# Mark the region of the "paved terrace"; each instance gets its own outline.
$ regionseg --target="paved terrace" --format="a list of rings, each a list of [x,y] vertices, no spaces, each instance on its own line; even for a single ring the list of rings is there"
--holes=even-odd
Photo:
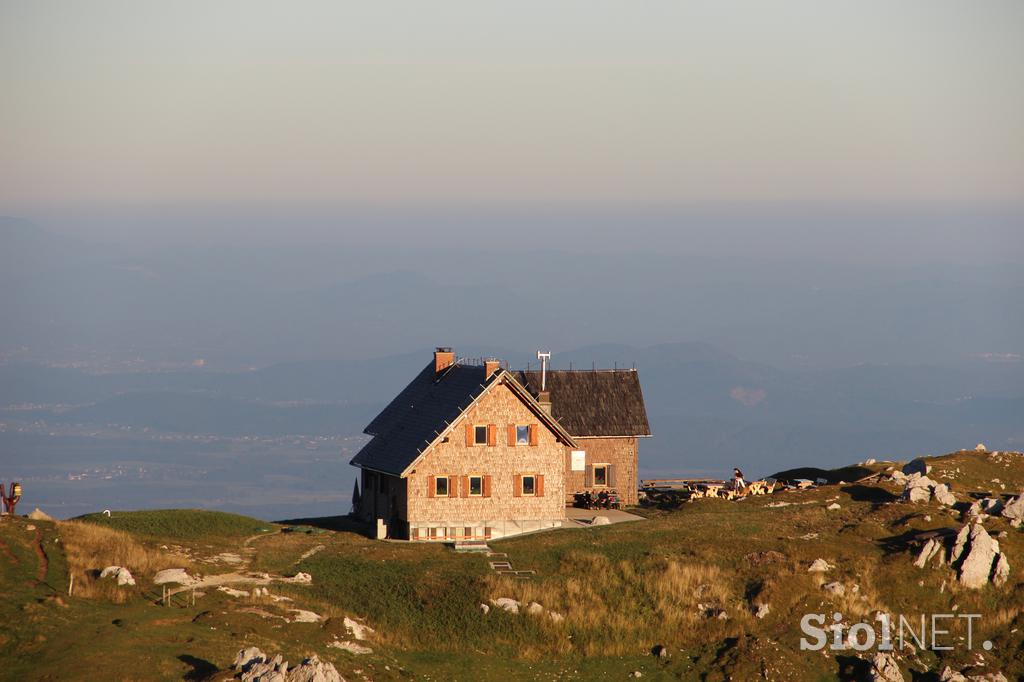
[[[592,525],[591,522],[596,516],[602,516],[607,518],[611,524],[634,521],[641,521],[645,518],[624,511],[612,509],[598,509],[590,510],[573,507],[566,507],[566,516],[570,523],[567,527],[579,526],[588,527]]]

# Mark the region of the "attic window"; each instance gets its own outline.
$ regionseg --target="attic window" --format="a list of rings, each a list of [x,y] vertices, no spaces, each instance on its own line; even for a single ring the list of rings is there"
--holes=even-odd
[[[476,425],[474,428],[474,443],[478,445],[486,445],[488,441],[488,429],[486,425]]]
[[[516,425],[516,445],[530,445],[530,427],[527,425]]]

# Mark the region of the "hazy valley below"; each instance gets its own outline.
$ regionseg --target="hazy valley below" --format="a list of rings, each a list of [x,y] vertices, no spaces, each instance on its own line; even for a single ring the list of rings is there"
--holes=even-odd
[[[641,477],[726,476],[734,465],[756,476],[807,464],[829,467],[863,459],[946,452],[982,441],[995,450],[1024,447],[1024,368],[1019,341],[1024,335],[1021,279],[1007,263],[980,270],[967,263],[971,252],[922,250],[919,260],[845,260],[836,252],[796,262],[797,254],[758,254],[764,243],[738,241],[731,254],[710,228],[682,249],[657,251],[664,219],[647,218],[633,249],[621,249],[618,235],[581,243],[577,253],[565,235],[541,250],[525,244],[500,252],[461,238],[444,248],[412,242],[396,247],[296,240],[290,244],[152,243],[51,232],[17,219],[0,223],[0,315],[6,323],[0,329],[0,480],[23,480],[26,505],[66,517],[105,508],[196,507],[223,509],[269,519],[345,513],[355,474],[347,462],[363,442],[362,428],[428,361],[434,345],[453,345],[461,357],[497,356],[517,369],[534,362],[538,347],[554,351],[554,368],[638,367],[654,435],[641,444]],[[912,254],[912,230],[899,247]],[[466,225],[448,225],[455,237]]]

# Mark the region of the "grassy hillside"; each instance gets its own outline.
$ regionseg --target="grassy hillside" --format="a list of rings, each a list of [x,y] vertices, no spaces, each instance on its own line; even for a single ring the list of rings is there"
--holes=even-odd
[[[102,513],[87,514],[77,518],[77,520],[152,538],[172,539],[176,541],[207,539],[224,539],[242,537],[270,530],[272,525],[254,518],[230,513],[202,510],[147,510],[128,512],[118,512],[108,516]]]
[[[914,568],[917,534],[961,527],[961,511],[929,503],[897,503],[899,487],[885,480],[853,482],[850,468],[821,476],[844,483],[734,502],[701,499],[675,508],[639,510],[645,521],[600,527],[565,529],[493,543],[517,569],[535,570],[533,580],[515,580],[494,574],[483,555],[457,554],[444,547],[379,542],[360,536],[341,518],[317,521],[322,528],[268,524],[234,515],[183,510],[123,513],[59,523],[9,519],[0,522],[0,581],[9,599],[0,602],[1,622],[15,624],[0,631],[0,655],[6,666],[0,677],[24,679],[96,679],[97,669],[108,679],[211,679],[228,667],[237,649],[252,644],[295,661],[313,653],[335,664],[346,679],[624,679],[635,670],[652,679],[715,680],[863,680],[865,655],[852,651],[800,651],[802,614],[843,612],[846,626],[877,614],[979,613],[973,624],[974,651],[903,651],[896,654],[907,680],[929,680],[946,665],[976,673],[1002,671],[1010,680],[1024,674],[1024,533],[996,516],[985,522],[1013,566],[1008,583],[975,591],[960,587],[949,567]],[[963,508],[975,496],[1004,496],[1024,490],[1024,456],[963,452],[929,459],[932,478],[950,483]],[[150,580],[157,569],[180,565],[206,577],[271,575],[270,596],[252,597],[253,584],[231,583],[230,588],[251,592],[243,598],[218,589],[214,583],[200,587],[193,607],[189,590],[176,595],[171,606],[159,606],[160,590]],[[67,595],[69,574],[102,567],[103,550],[132,569],[138,585],[119,588],[94,578],[95,591]],[[537,602],[565,619],[479,610],[479,605],[499,596]],[[328,645],[334,641],[354,641],[342,623],[349,616],[377,630],[366,642],[374,652],[358,656]],[[82,549],[81,527],[103,528],[93,554]],[[810,573],[807,566],[820,557],[835,567],[827,573]],[[295,622],[293,608],[321,615],[319,622]],[[276,580],[300,571],[312,575],[312,584]],[[947,622],[953,638],[965,636],[962,619]],[[829,594],[821,585],[835,581],[845,585],[844,595]],[[670,655],[660,659],[649,652],[662,644]],[[867,469],[882,472],[896,464],[880,462]],[[990,652],[978,648],[984,639],[994,643]]]

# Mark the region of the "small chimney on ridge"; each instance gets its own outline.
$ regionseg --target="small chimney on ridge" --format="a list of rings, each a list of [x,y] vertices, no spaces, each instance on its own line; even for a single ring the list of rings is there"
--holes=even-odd
[[[440,373],[455,364],[455,354],[450,347],[437,347],[434,353],[435,373]]]
[[[488,358],[484,360],[485,380],[489,379],[500,367],[500,360],[493,358]]]
[[[545,390],[538,393],[537,400],[542,410],[551,416],[551,405],[550,392]]]

